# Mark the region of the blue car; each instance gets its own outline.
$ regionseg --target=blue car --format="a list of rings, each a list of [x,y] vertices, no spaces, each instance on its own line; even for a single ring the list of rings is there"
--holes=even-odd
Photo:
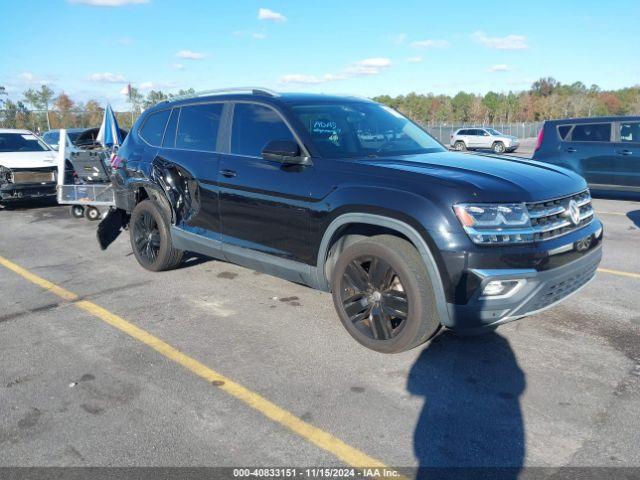
[[[567,119],[546,121],[539,134],[537,146],[533,156],[534,160],[549,163],[567,168],[583,176],[592,189],[601,189],[640,192],[640,117],[600,117],[594,118]]]

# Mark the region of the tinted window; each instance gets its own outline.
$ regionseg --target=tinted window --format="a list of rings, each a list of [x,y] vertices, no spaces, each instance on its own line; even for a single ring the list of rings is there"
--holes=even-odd
[[[633,142],[640,143],[640,122],[636,122],[630,123],[620,123],[620,140],[623,142]]]
[[[178,122],[178,118],[181,110],[178,108],[173,109],[166,128],[163,140],[162,146],[166,148],[173,148],[175,145],[176,131],[176,127]]]
[[[34,135],[29,133],[20,134],[16,133],[0,133],[0,152],[31,152],[48,151],[51,149],[46,144]]]
[[[43,135],[43,140],[50,145],[57,145],[59,140],[59,132],[51,132]]]
[[[457,134],[458,135],[466,135],[468,134],[466,129],[462,129],[464,130],[459,130]]]
[[[162,139],[166,123],[170,113],[169,109],[162,111],[150,114],[145,121],[144,124],[139,133],[142,138],[150,144],[154,146],[160,146]]]
[[[180,114],[179,121],[178,130],[176,138],[176,148],[214,152],[216,149],[217,137],[220,124],[223,107],[223,103],[216,103],[212,104],[207,104],[182,107]]]
[[[610,141],[611,131],[611,124],[607,123],[603,124],[580,124],[575,126],[572,133],[572,141],[602,142],[606,142]]]
[[[567,136],[572,126],[570,125],[561,125],[559,126],[558,127],[558,132],[560,136],[560,138],[564,140]]]
[[[238,103],[234,108],[231,151],[234,154],[250,156],[261,156],[262,149],[271,141],[278,140],[290,140],[295,141],[295,139],[287,126],[276,112],[270,108],[259,105]]]

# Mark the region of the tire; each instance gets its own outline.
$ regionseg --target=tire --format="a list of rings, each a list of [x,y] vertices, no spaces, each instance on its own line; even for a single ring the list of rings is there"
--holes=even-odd
[[[495,142],[492,147],[493,152],[497,154],[501,154],[505,152],[505,146],[503,142]]]
[[[70,209],[70,213],[71,217],[75,219],[79,219],[83,218],[85,214],[84,212],[84,208],[80,205],[72,205]]]
[[[130,241],[135,256],[141,266],[148,270],[157,272],[174,269],[181,263],[183,252],[173,247],[170,232],[169,222],[159,206],[151,200],[145,200],[136,205],[131,215],[130,222]]]
[[[465,143],[462,141],[456,141],[454,144],[454,150],[459,151],[464,151],[467,149]]]
[[[423,260],[412,244],[405,240],[391,235],[380,235],[357,241],[346,248],[340,255],[333,270],[331,281],[334,304],[341,321],[353,338],[366,347],[382,353],[397,353],[411,349],[425,342],[439,330],[440,326],[433,287]]]
[[[97,208],[93,207],[88,207],[84,209],[84,214],[87,220],[94,221],[96,221],[100,219],[101,215],[100,211]]]

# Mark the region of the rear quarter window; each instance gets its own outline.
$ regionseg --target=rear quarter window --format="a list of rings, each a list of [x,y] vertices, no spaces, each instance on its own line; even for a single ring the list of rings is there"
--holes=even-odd
[[[559,126],[558,127],[558,132],[559,136],[562,140],[566,139],[570,131],[571,131],[572,125],[561,125]]]
[[[165,110],[153,113],[148,116],[138,134],[149,144],[155,146],[160,146],[162,141],[166,123],[170,113],[170,110]]]

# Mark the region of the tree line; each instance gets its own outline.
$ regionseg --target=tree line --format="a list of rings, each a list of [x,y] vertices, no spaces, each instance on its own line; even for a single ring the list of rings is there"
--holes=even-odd
[[[421,124],[465,123],[490,124],[521,122],[533,122],[557,118],[614,115],[640,115],[640,85],[616,90],[602,90],[596,85],[587,86],[580,82],[564,84],[550,77],[535,81],[528,90],[519,92],[498,93],[491,91],[483,95],[479,95],[462,91],[453,96],[411,93],[394,97],[386,95],[378,96],[373,99],[393,107]],[[0,86],[0,126],[7,128],[24,128],[43,131],[48,129],[98,126],[101,122],[104,110],[99,101],[91,99],[85,102],[74,101],[63,91],[57,94],[47,84],[39,88],[24,91],[21,99],[14,101],[8,98],[5,87]],[[181,90],[175,94],[152,90],[144,94],[135,88],[129,86],[127,98],[129,111],[115,112],[120,126],[128,129],[143,110],[159,102],[180,95],[194,93],[193,89]]]
[[[564,84],[550,77],[540,79],[532,84],[529,90],[519,92],[499,93],[491,91],[482,96],[460,91],[456,96],[411,93],[394,97],[386,95],[376,97],[375,100],[395,108],[421,124],[456,123],[495,124],[517,122],[533,122],[559,118],[619,115],[640,115],[640,85],[616,90],[602,90],[596,84],[588,87],[581,82],[570,84]]]
[[[92,99],[85,102],[75,101],[63,91],[57,94],[48,85],[43,85],[38,89],[29,89],[23,92],[22,98],[16,101],[9,99],[5,87],[0,85],[0,128],[22,128],[42,132],[51,129],[85,127],[96,127],[101,124],[104,113],[104,107],[99,101]],[[195,93],[193,89],[181,90],[175,94],[152,90],[144,96],[137,88],[131,87],[127,96],[127,100],[130,106],[129,111],[114,112],[121,128],[129,129],[143,110],[152,106],[159,102],[180,95]]]

